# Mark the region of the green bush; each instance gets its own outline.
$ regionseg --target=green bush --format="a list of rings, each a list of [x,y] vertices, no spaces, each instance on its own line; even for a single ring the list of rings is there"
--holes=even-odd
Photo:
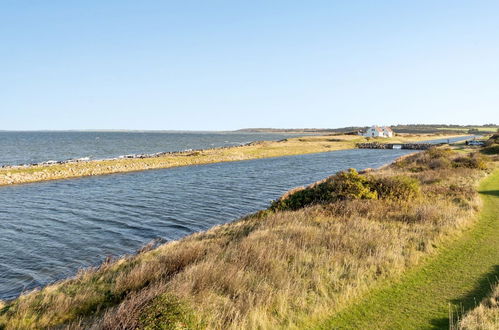
[[[421,154],[425,155],[425,154],[431,159],[440,159],[444,158],[445,159],[449,159],[453,154],[454,156],[455,152],[449,148],[442,148],[432,147]]]
[[[369,178],[360,174],[354,169],[350,169],[346,171],[340,172],[318,184],[290,194],[272,203],[271,209],[276,210],[296,210],[306,206],[317,204],[321,204],[333,202],[340,200],[363,199],[377,199],[377,193],[373,188]]]
[[[487,169],[487,159],[483,156],[478,155],[480,154],[472,154],[472,155],[465,157],[459,157],[453,160],[453,166],[457,168],[463,168],[480,169],[482,170]]]
[[[376,199],[377,197],[376,191],[372,191],[371,183],[369,178],[360,174],[354,169],[350,169],[347,171],[340,172],[325,181],[327,193],[330,201],[360,199]]]
[[[418,180],[410,177],[401,175],[401,176],[388,177],[378,178],[373,178],[373,184],[374,188],[377,192],[378,198],[383,199],[402,200],[406,200],[416,198],[420,195],[420,184]]]
[[[497,134],[492,135],[486,142],[486,146],[490,146],[494,144],[499,144],[499,134],[495,133]]]
[[[407,157],[402,160],[395,163],[395,167],[402,168],[406,169],[412,172],[420,172],[424,171],[428,169],[442,169],[451,167],[451,158],[455,155],[455,151],[448,148],[441,148],[433,147],[429,149],[411,156]]]
[[[440,169],[445,169],[451,167],[451,162],[449,159],[445,158],[435,158],[437,159],[433,159],[428,163],[428,167],[433,170]]]
[[[417,198],[420,194],[420,184],[418,180],[404,175],[388,177],[379,177],[361,175],[354,168],[349,170],[340,172],[320,183],[285,195],[281,199],[272,202],[270,209],[275,211],[280,210],[296,210],[308,206],[318,204],[325,204],[344,200],[367,199],[380,199],[405,200],[413,198]]]
[[[468,134],[480,134],[480,130],[479,130],[476,128],[472,128],[468,130]]]
[[[482,149],[481,152],[484,154],[491,155],[495,155],[499,154],[499,144],[493,144],[495,145],[491,145]]]

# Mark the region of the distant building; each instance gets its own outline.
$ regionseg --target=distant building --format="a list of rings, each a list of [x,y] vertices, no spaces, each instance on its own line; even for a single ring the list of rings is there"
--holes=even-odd
[[[393,137],[394,133],[392,129],[390,127],[384,126],[382,127],[384,135],[384,136],[390,138],[388,137]]]
[[[369,128],[364,132],[358,134],[367,137],[379,137],[388,138],[393,136],[393,132],[391,128],[386,126],[378,127],[380,126],[373,125],[373,126]]]

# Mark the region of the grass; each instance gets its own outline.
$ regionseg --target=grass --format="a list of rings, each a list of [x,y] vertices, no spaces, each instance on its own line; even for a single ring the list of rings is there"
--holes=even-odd
[[[451,326],[451,330],[493,330],[499,328],[499,282],[497,282],[495,286],[492,286],[492,291],[490,295],[483,299],[480,305],[470,311],[461,319],[456,323]]]
[[[13,301],[5,302],[0,310],[0,329],[35,329],[52,327],[121,329],[125,328],[154,329],[159,327],[232,329],[249,328],[302,328],[350,305],[379,284],[399,276],[429,255],[435,253],[435,248],[469,228],[479,207],[479,199],[475,186],[487,171],[474,168],[429,168],[435,156],[428,157],[429,151],[414,155],[381,170],[362,174],[366,177],[381,179],[404,176],[418,180],[421,193],[408,199],[377,198],[359,199],[354,196],[311,205],[290,211],[265,210],[237,221],[160,246],[156,249],[103,264],[101,267],[82,271],[75,277],[24,295]],[[444,152],[435,155],[452,159],[462,156]],[[371,181],[359,180],[363,184]],[[412,170],[416,165],[418,172]]]
[[[438,254],[419,267],[413,270],[394,283],[389,283],[366,296],[358,303],[336,315],[322,326],[326,328],[345,328],[408,329],[449,328],[449,313],[469,310],[489,292],[491,283],[499,276],[499,199],[499,171],[497,170],[480,185],[480,193],[483,200],[483,207],[478,223],[452,244],[441,249]]]
[[[323,152],[355,148],[355,144],[359,142],[365,142],[366,138],[353,135],[328,135],[324,136],[311,136],[292,138],[281,141],[264,141],[245,146],[236,147],[207,149],[199,152],[188,152],[173,154],[162,157],[138,159],[123,159],[94,161],[54,165],[44,165],[25,167],[13,167],[0,169],[0,186],[5,185],[90,176],[165,168],[244,160]],[[390,139],[383,139],[383,142],[398,142],[417,141],[454,136],[456,135],[440,135],[425,134],[421,135],[398,136]]]

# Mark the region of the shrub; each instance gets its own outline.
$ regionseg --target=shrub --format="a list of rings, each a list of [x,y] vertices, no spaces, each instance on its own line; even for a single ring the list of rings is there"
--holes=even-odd
[[[452,150],[448,148],[440,148],[432,147],[422,154],[426,154],[428,155],[430,159],[439,159],[443,158],[448,159],[453,155],[456,153]]]
[[[373,186],[377,193],[378,197],[383,199],[402,200],[406,200],[418,197],[420,194],[420,184],[418,180],[407,176],[402,175],[400,176],[377,178],[373,179]]]
[[[420,185],[418,180],[407,176],[398,176],[378,178],[373,176],[366,176],[359,174],[354,168],[347,171],[339,172],[322,182],[306,188],[290,192],[284,195],[278,200],[271,204],[271,210],[296,210],[310,205],[331,203],[344,200],[377,199],[405,200],[418,197],[420,194]]]
[[[491,155],[495,155],[499,154],[499,144],[494,144],[496,145],[492,145],[484,148],[480,151],[484,154]]]
[[[472,128],[468,130],[468,134],[480,134],[480,131],[476,128]]]
[[[486,145],[489,146],[495,144],[499,144],[499,134],[495,133],[497,134],[492,135],[486,142]]]
[[[369,178],[360,174],[354,169],[340,172],[320,183],[298,191],[284,195],[282,198],[272,203],[271,209],[276,210],[296,210],[306,206],[333,202],[341,200],[364,199],[377,199],[377,193],[373,188]]]
[[[395,167],[401,168],[405,168],[412,172],[420,172],[424,171],[428,169],[442,169],[450,167],[452,157],[455,155],[455,151],[448,148],[442,148],[432,147],[429,149],[411,156],[407,157],[402,160],[395,163]]]
[[[475,169],[480,169],[482,170],[487,169],[487,161],[485,157],[481,156],[478,154],[474,154],[467,157],[459,157],[453,160],[453,166],[457,168],[461,167]]]
[[[369,178],[360,174],[354,169],[350,169],[347,171],[340,172],[334,176],[326,180],[329,195],[332,201],[358,199],[373,199],[377,198],[376,192],[372,190]]]
[[[435,159],[432,159],[428,164],[429,168],[433,170],[450,168],[451,166],[451,162],[449,159],[445,158],[439,158]]]

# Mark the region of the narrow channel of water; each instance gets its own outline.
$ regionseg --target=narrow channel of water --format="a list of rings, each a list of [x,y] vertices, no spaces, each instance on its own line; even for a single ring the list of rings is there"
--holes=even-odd
[[[80,268],[98,264],[107,256],[132,253],[151,240],[158,238],[171,240],[227,222],[268,206],[270,201],[293,187],[309,184],[350,166],[358,169],[381,166],[411,151],[399,150],[360,150],[356,149],[315,154],[177,168],[12,186],[0,187],[0,299],[12,298],[25,290],[46,284],[73,274]]]

